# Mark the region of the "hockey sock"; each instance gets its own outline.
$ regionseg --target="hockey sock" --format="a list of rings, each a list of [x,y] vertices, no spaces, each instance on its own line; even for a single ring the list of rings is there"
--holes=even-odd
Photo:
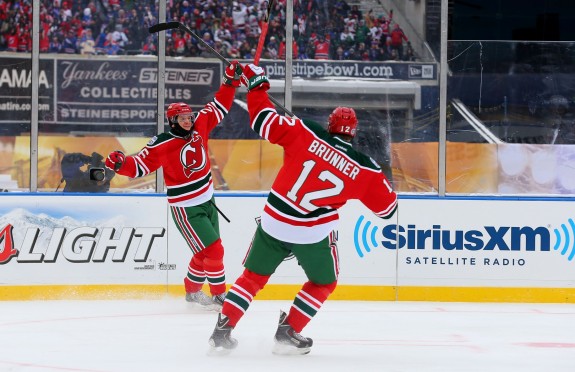
[[[219,239],[201,251],[204,253],[205,257],[203,261],[203,266],[208,282],[210,289],[211,295],[218,295],[224,293],[226,289],[225,273],[223,260],[224,254],[224,247],[222,246],[221,239]]]
[[[266,284],[270,276],[268,275],[260,275],[245,269],[243,273],[231,287],[226,297],[221,313],[229,318],[229,323],[233,328],[236,325],[247,310],[256,295]]]
[[[197,252],[191,259],[188,267],[188,271],[187,275],[184,279],[184,284],[186,292],[195,292],[200,291],[202,287],[206,277],[203,266],[204,254],[203,252]]]
[[[337,285],[337,281],[330,284],[324,285],[315,284],[309,281],[308,280],[303,286],[296,296],[293,303],[288,316],[287,321],[296,332],[300,333],[303,329],[315,315],[319,310],[324,302],[334,290]]]

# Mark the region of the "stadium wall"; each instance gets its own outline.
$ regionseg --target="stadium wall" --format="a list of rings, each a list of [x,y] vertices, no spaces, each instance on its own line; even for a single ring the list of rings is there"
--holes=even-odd
[[[532,199],[417,196],[401,195],[398,213],[390,220],[378,219],[360,203],[353,201],[342,208],[339,232],[340,274],[339,285],[331,299],[346,300],[575,303],[575,223],[573,219],[573,199]],[[152,298],[183,295],[183,281],[191,254],[172,222],[164,195],[154,194],[89,194],[59,195],[34,193],[0,195],[0,300],[79,299]],[[266,193],[233,193],[221,192],[216,194],[218,205],[231,221],[219,220],[225,250],[226,279],[230,285],[240,274],[244,258],[255,228],[255,220],[264,206]],[[292,299],[306,277],[293,258],[280,266],[258,299]]]

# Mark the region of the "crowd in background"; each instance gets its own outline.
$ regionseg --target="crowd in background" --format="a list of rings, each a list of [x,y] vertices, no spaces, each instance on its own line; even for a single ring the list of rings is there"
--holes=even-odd
[[[157,34],[149,34],[147,29],[158,22],[159,2],[152,0],[40,0],[40,53],[51,53],[117,55],[122,54],[157,54]],[[293,59],[386,61],[395,60],[415,60],[415,55],[408,38],[400,27],[393,19],[393,13],[375,15],[371,10],[366,15],[355,5],[351,6],[345,1],[294,0],[293,49]],[[267,1],[260,0],[167,0],[167,21],[178,21],[189,27],[207,43],[227,58],[253,59],[266,11]],[[0,0],[0,51],[31,52],[32,0]],[[262,58],[267,59],[285,59],[285,27],[286,23],[285,0],[277,0],[272,10]],[[188,57],[213,57],[205,47],[190,35],[179,30],[166,31],[166,55]]]

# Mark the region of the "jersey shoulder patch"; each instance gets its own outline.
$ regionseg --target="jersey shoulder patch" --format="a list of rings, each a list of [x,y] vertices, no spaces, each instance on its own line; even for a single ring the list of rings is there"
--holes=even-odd
[[[155,141],[156,142],[158,138],[159,137],[155,136],[153,137],[148,141],[147,145],[154,145]]]
[[[150,147],[154,147],[159,145],[173,138],[173,136],[168,132],[166,133],[162,133],[153,137],[148,141],[147,146]]]

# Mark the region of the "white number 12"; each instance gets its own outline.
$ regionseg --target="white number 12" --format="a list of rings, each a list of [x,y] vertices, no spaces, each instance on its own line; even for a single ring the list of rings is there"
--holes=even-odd
[[[296,202],[298,198],[297,193],[308,178],[313,168],[317,163],[313,160],[309,160],[303,163],[303,169],[294,185],[287,194],[288,198],[310,212],[319,208],[310,202],[317,199],[324,198],[340,194],[344,187],[344,182],[330,171],[324,170],[319,174],[318,179],[321,181],[325,181],[329,182],[334,186],[314,191],[308,192],[303,195],[299,203]]]

